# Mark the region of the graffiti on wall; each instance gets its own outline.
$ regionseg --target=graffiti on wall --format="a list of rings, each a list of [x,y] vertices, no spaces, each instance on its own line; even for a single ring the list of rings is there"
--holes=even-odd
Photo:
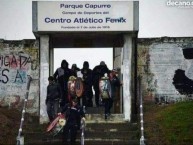
[[[27,75],[28,70],[32,69],[31,68],[31,57],[27,54],[23,53],[13,54],[2,54],[1,52],[0,57],[0,90],[1,94],[14,95],[25,93],[26,87]]]
[[[140,41],[143,42],[138,45],[139,49],[138,50],[138,75],[142,76],[143,93],[145,100],[150,100],[163,103],[177,102],[186,99],[190,99],[190,97],[193,97],[193,47],[186,47],[192,44],[192,39],[179,39],[165,38],[163,39],[151,39]]]
[[[31,59],[31,70],[37,70],[37,69],[39,65],[38,59],[39,57],[39,53],[38,49],[34,48],[27,48],[26,47],[25,52],[31,56],[33,56],[33,59]]]
[[[182,50],[182,48],[174,44],[175,45],[167,44],[155,44],[151,46],[150,47],[150,52],[149,50],[150,58],[150,73],[151,71],[154,75],[153,79],[154,84],[156,84],[156,90],[158,94],[175,94],[176,92],[176,90],[172,84],[173,78],[174,73],[176,69],[180,68],[180,67],[183,62],[183,56],[181,52]]]
[[[187,76],[186,77],[186,73],[187,75],[192,72],[188,71],[191,70],[192,70],[193,67],[192,64],[190,68],[189,66],[187,70],[179,69],[176,70],[175,73],[173,80],[173,84],[178,92],[181,94],[188,95],[193,94],[193,81],[192,79]],[[193,48],[184,48],[183,51],[184,58],[191,61],[193,58]],[[191,74],[191,76],[190,77],[193,75]]]

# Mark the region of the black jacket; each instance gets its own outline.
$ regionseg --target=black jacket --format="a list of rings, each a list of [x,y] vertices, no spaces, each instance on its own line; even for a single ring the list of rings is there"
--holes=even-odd
[[[60,85],[61,86],[63,90],[67,90],[67,85],[69,77],[72,75],[71,71],[68,67],[68,64],[66,60],[63,60],[61,64],[61,67],[56,70],[53,76],[55,80],[57,80]]]
[[[101,77],[103,77],[105,73],[109,74],[110,72],[110,71],[107,67],[106,65],[100,65],[96,66],[93,70],[93,84],[97,86],[99,85],[99,81]]]
[[[50,83],[47,87],[47,94],[46,101],[51,100],[51,101],[56,100],[61,98],[61,90],[58,84],[54,82]]]
[[[90,69],[83,69],[85,68],[81,69],[81,72],[83,75],[84,84],[87,86],[93,87],[92,86],[93,82],[92,77],[92,70]]]
[[[78,104],[74,107],[72,107],[70,103],[68,104],[67,104],[62,108],[61,109],[61,113],[65,114],[66,121],[67,119],[66,125],[76,125],[80,126],[80,122],[82,117],[85,117],[85,114],[82,108],[82,106],[81,108]]]

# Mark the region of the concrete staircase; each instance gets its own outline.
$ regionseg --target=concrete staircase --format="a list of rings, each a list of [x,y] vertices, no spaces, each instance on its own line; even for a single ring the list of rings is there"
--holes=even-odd
[[[104,119],[103,108],[101,107],[97,108],[93,107],[94,108],[87,108],[86,121],[85,137],[85,141],[84,145],[139,145],[139,137],[140,139],[139,132],[138,122],[130,122],[124,121],[123,115],[121,114],[113,114],[106,120]],[[33,123],[31,128],[35,129],[30,131],[26,129],[26,132],[24,129],[24,135],[25,145],[62,145],[62,136],[61,134],[54,137],[52,135],[45,132],[47,125],[43,125],[35,124]],[[76,145],[80,145],[80,131],[78,134],[77,141]]]

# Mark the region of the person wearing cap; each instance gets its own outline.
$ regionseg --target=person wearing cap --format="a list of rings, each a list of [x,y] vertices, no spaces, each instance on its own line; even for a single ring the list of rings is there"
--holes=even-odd
[[[71,71],[68,67],[68,62],[66,60],[62,60],[61,65],[61,67],[57,68],[57,69],[54,74],[53,76],[56,81],[57,79],[57,81],[59,84],[61,88],[62,96],[61,104],[59,105],[64,106],[66,105],[64,104],[67,104],[69,100],[68,99],[68,80],[71,75],[72,75]]]
[[[58,113],[58,115],[63,114],[65,114],[66,121],[66,125],[64,126],[63,133],[63,142],[65,145],[68,144],[67,139],[68,141],[69,132],[70,134],[70,145],[75,145],[76,141],[77,132],[80,128],[80,125],[81,119],[85,120],[85,115],[83,109],[78,105],[78,101],[77,97],[73,97],[75,98],[72,98],[71,102],[67,104],[62,108],[61,109],[60,113]]]
[[[47,107],[47,112],[49,119],[50,122],[53,121],[56,116],[58,112],[59,103],[61,98],[61,93],[62,95],[60,87],[55,81],[54,83],[54,78],[53,76],[49,76],[48,79],[49,83],[47,87],[47,94],[45,102]]]
[[[101,78],[102,77],[107,73],[108,75],[110,72],[110,71],[104,61],[102,61],[101,60],[100,65],[95,66],[93,70],[93,86],[95,93],[95,103],[98,108],[99,104],[99,92],[100,94],[99,85],[99,81]]]

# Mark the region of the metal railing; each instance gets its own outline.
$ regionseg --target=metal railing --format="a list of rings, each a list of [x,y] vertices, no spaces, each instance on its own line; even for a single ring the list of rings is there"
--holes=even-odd
[[[84,145],[84,139],[85,125],[85,120],[82,119],[81,122],[81,145]]]
[[[144,135],[144,126],[143,111],[143,103],[142,94],[142,90],[141,77],[138,77],[138,86],[139,92],[138,96],[139,94],[140,108],[140,128],[141,132],[140,145],[145,145],[145,141],[144,143],[145,140]]]
[[[84,145],[85,135],[84,137],[85,128],[86,124],[84,119],[81,119],[81,145]],[[83,112],[86,113],[85,106],[83,106]]]
[[[21,120],[19,129],[17,139],[17,145],[24,145],[24,138],[21,136],[24,119],[24,116],[26,111],[26,107],[28,98],[30,85],[32,79],[31,76],[28,75],[27,78],[27,88],[25,96],[24,103],[23,107]]]

